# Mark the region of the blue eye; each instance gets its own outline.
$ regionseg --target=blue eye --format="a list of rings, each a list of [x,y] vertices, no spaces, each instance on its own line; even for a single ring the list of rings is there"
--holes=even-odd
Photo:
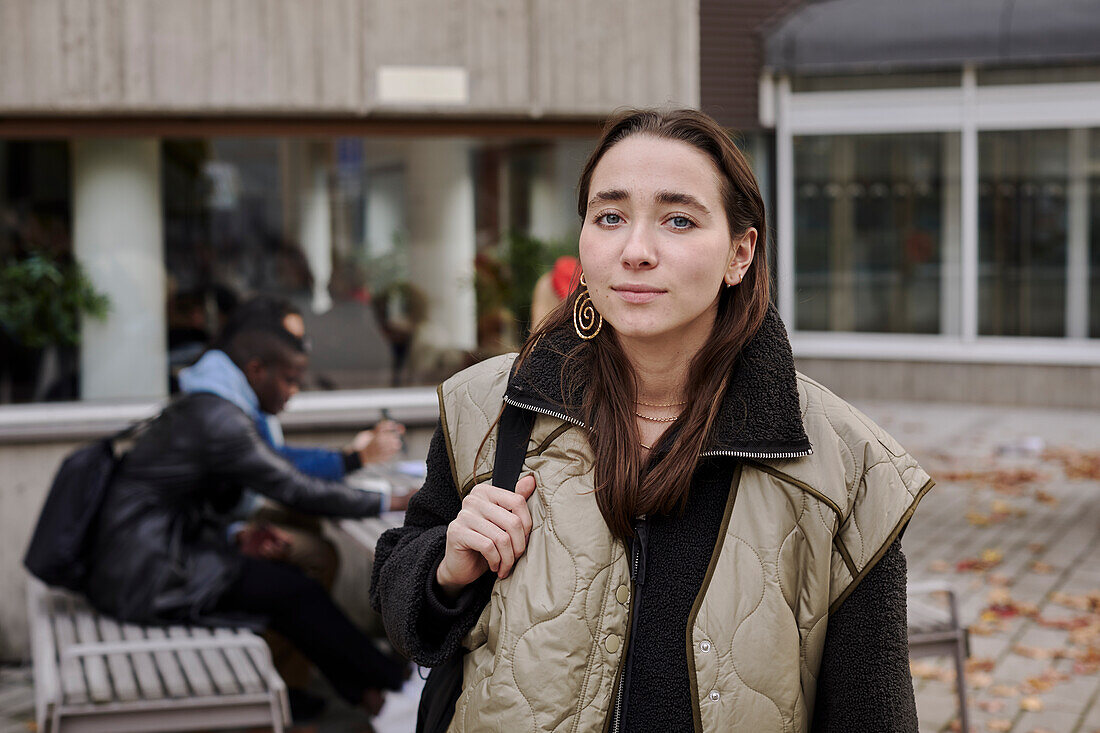
[[[609,225],[616,225],[622,222],[621,216],[615,213],[607,213],[598,217],[597,221]]]
[[[694,226],[693,222],[685,216],[675,216],[670,220],[674,228],[681,229],[686,229]]]

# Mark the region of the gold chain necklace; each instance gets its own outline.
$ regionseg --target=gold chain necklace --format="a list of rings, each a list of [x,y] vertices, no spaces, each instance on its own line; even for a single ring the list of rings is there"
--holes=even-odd
[[[688,403],[685,401],[663,404],[655,403],[651,403],[645,402],[638,400],[635,404],[644,406],[657,407],[669,407],[682,406]]]
[[[657,417],[645,415],[636,411],[633,414],[645,420],[658,423],[671,423],[678,419],[678,416],[664,417]]]

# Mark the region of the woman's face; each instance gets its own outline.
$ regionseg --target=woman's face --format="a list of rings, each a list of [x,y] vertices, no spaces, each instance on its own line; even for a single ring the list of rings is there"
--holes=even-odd
[[[586,217],[580,234],[579,255],[594,307],[623,339],[667,339],[697,341],[708,337],[715,321],[720,290],[728,283],[739,283],[751,262],[756,233],[752,228],[736,243],[732,242],[719,188],[719,171],[708,156],[687,143],[637,134],[622,141],[606,152],[592,173]]]

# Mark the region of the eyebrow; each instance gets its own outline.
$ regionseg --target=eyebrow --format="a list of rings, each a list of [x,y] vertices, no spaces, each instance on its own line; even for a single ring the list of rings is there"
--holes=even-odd
[[[613,189],[598,192],[588,201],[588,206],[591,207],[606,203],[621,202],[628,199],[629,195],[625,190],[619,189]]]
[[[687,193],[664,190],[656,192],[655,200],[660,204],[685,206],[695,208],[706,214],[710,214],[709,209],[696,197]],[[622,189],[611,189],[598,192],[589,200],[588,206],[592,207],[607,203],[621,202],[629,199],[629,193]]]
[[[672,191],[662,190],[657,193],[655,198],[658,203],[669,205],[678,205],[696,208],[706,214],[710,214],[709,209],[698,199],[690,194]]]

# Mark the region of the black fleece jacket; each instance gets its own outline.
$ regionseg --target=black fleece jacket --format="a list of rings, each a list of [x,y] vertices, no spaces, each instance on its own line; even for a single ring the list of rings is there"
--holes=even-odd
[[[683,514],[649,518],[646,572],[628,657],[629,684],[625,689],[624,731],[680,731],[694,728],[684,635],[691,606],[699,592],[717,536],[738,459],[718,455],[700,460]],[[818,680],[813,728],[814,732],[917,731],[915,704],[908,664],[905,601],[905,561],[897,541],[830,618]],[[456,600],[447,601],[435,583],[435,571],[444,554],[446,526],[461,509],[461,495],[454,485],[442,430],[437,429],[429,451],[427,484],[410,502],[404,527],[386,532],[378,542],[371,589],[372,603],[380,612],[395,645],[422,665],[435,666],[454,653],[488,601],[494,579],[490,572],[466,588]],[[720,410],[718,426],[707,451],[797,452],[810,448],[801,421],[792,358],[782,325],[774,311],[744,351]],[[562,412],[580,421],[581,393],[562,395],[562,359],[574,348],[570,334],[554,334],[511,378],[507,394],[513,401]],[[584,390],[584,380],[575,380],[575,389]],[[667,437],[654,447],[658,454]]]

